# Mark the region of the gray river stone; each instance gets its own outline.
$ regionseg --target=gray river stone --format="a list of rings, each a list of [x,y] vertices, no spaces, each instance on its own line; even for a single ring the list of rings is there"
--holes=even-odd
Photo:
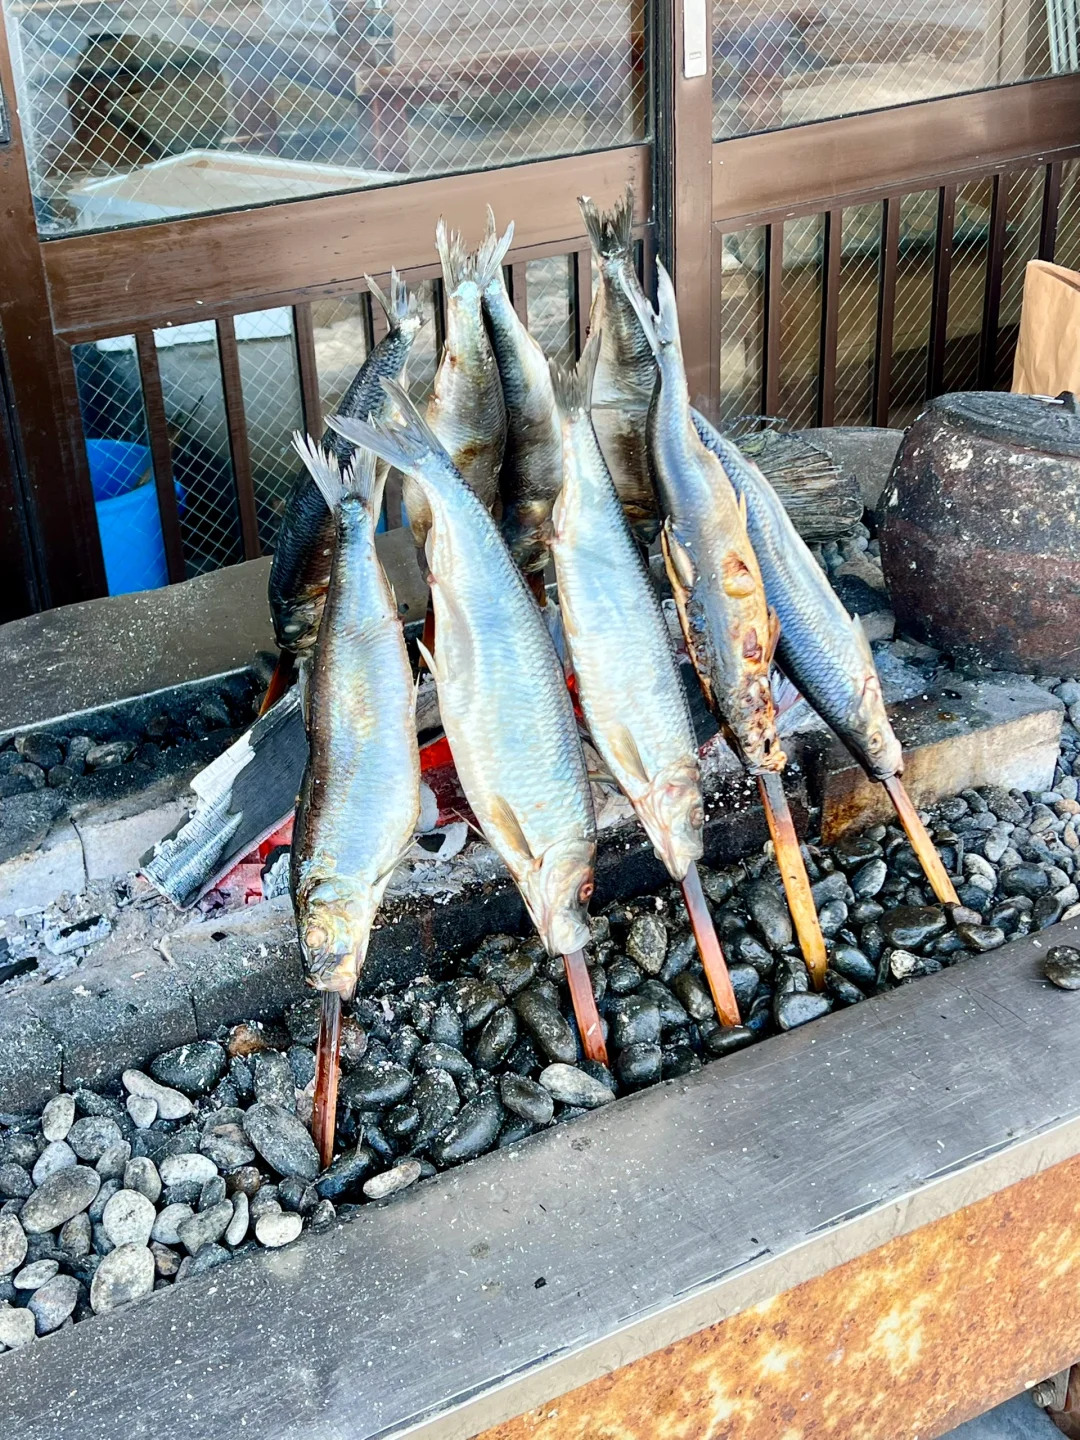
[[[216,1125],[205,1131],[200,1141],[200,1152],[207,1156],[220,1170],[229,1173],[251,1163],[255,1157],[255,1151],[249,1143],[241,1124],[226,1123]]]
[[[1023,895],[1034,901],[1050,889],[1050,879],[1046,871],[1037,865],[1028,863],[1022,863],[1003,872],[1000,879],[1001,888],[1004,894],[1012,896]]]
[[[628,929],[626,941],[626,954],[648,975],[657,976],[663,967],[667,946],[667,928],[660,916],[652,912],[635,917]]]
[[[81,1165],[62,1170],[53,1175],[25,1201],[19,1217],[23,1228],[28,1234],[42,1233],[59,1227],[89,1206],[97,1195],[102,1183],[96,1171]]]
[[[12,1214],[0,1214],[0,1276],[9,1275],[23,1263],[28,1248],[26,1235],[18,1217]]]
[[[192,1205],[177,1202],[166,1206],[158,1213],[151,1232],[152,1239],[156,1242],[167,1245],[175,1245],[179,1243],[179,1226],[194,1214]]]
[[[296,1240],[300,1235],[302,1228],[302,1217],[294,1212],[269,1211],[259,1217],[255,1225],[255,1236],[261,1244],[270,1248],[279,1248]]]
[[[618,1049],[637,1043],[655,1044],[659,1042],[661,1028],[660,1011],[656,1002],[647,996],[631,995],[620,1000],[612,1006],[609,1013],[611,1024],[611,1037],[613,1045]]]
[[[829,996],[817,993],[792,992],[777,995],[774,1005],[774,1013],[777,1025],[783,1030],[790,1030],[821,1017],[831,1010],[833,1002]]]
[[[589,1108],[597,1108],[612,1101],[615,1097],[611,1089],[592,1076],[574,1066],[558,1063],[549,1066],[540,1073],[539,1081],[558,1102],[568,1105]]]
[[[59,1264],[57,1260],[45,1257],[25,1267],[14,1276],[13,1283],[16,1289],[34,1291],[56,1275],[59,1269]]]
[[[59,1094],[50,1099],[42,1113],[42,1133],[47,1141],[60,1141],[65,1139],[75,1119],[75,1103],[74,1096],[69,1094]]]
[[[131,1095],[147,1098],[156,1101],[160,1118],[164,1120],[177,1120],[185,1118],[192,1113],[194,1106],[190,1098],[175,1088],[160,1084],[145,1073],[136,1069],[129,1069],[123,1073],[122,1080],[125,1087]]]
[[[859,947],[839,943],[834,949],[831,962],[832,968],[845,978],[862,986],[872,986],[876,983],[877,968]]]
[[[715,1018],[715,1009],[711,995],[707,986],[696,974],[685,969],[673,978],[672,987],[674,993],[692,1019],[699,1021],[709,1020]],[[753,982],[755,991],[758,983],[757,972],[750,967],[744,967],[753,973]]]
[[[413,1076],[406,1068],[391,1061],[364,1060],[356,1066],[352,1074],[347,1077],[341,1087],[342,1098],[348,1103],[360,1108],[375,1107],[397,1103],[408,1095],[413,1083]]]
[[[104,1115],[88,1115],[74,1122],[65,1139],[80,1159],[95,1163],[107,1149],[121,1142],[124,1138],[119,1125],[114,1119]]]
[[[36,1290],[28,1301],[27,1308],[34,1317],[37,1335],[44,1335],[56,1330],[65,1322],[75,1309],[79,1295],[79,1282],[74,1276],[57,1274]]]
[[[136,1157],[127,1161],[122,1176],[125,1189],[138,1192],[154,1205],[159,1200],[162,1192],[162,1181],[156,1165],[149,1157]]]
[[[1067,946],[1055,946],[1045,956],[1043,968],[1046,978],[1059,988],[1067,990],[1080,990],[1080,950]]]
[[[242,1192],[237,1192],[232,1198],[232,1207],[233,1213],[224,1233],[224,1243],[231,1248],[235,1248],[242,1243],[246,1237],[250,1221],[250,1204],[248,1196]]]
[[[158,1056],[149,1066],[151,1076],[161,1084],[176,1090],[190,1097],[197,1097],[208,1093],[217,1083],[225,1069],[227,1061],[226,1053],[222,1046],[214,1041],[202,1040],[183,1045]]]
[[[577,1045],[573,1030],[558,1009],[532,990],[526,990],[515,997],[514,1006],[520,1020],[548,1059],[554,1062],[571,1063],[577,1058]]]
[[[870,900],[879,893],[887,877],[887,865],[883,859],[872,859],[853,874],[850,881],[851,887],[857,900]]]
[[[34,1340],[36,1330],[34,1316],[28,1309],[16,1308],[0,1303],[0,1346],[10,1349],[18,1349]]]
[[[208,1209],[201,1211],[180,1223],[178,1227],[178,1239],[187,1249],[190,1255],[196,1255],[203,1245],[217,1242],[226,1232],[233,1218],[234,1213],[231,1201],[223,1200]]]
[[[159,1164],[160,1177],[165,1187],[185,1185],[201,1186],[216,1175],[217,1169],[212,1159],[205,1155],[193,1152],[184,1152],[166,1156]]]
[[[257,1051],[251,1058],[255,1097],[258,1102],[277,1106],[291,1113],[295,1112],[295,1083],[291,1067],[286,1057],[277,1050]]]
[[[663,1053],[658,1043],[633,1043],[618,1052],[615,1065],[615,1071],[622,1084],[629,1088],[634,1088],[653,1083],[660,1079],[662,1071]]]
[[[491,1014],[484,1024],[475,1045],[474,1058],[476,1065],[484,1069],[493,1069],[504,1060],[517,1040],[518,1032],[517,1018],[514,1011],[507,1005],[500,1005]]]
[[[551,1122],[554,1112],[554,1101],[550,1093],[537,1082],[527,1077],[509,1073],[500,1079],[500,1097],[505,1108],[513,1114],[536,1125],[545,1125]]]
[[[23,1166],[10,1161],[0,1165],[0,1199],[23,1199],[29,1196],[33,1188],[32,1176]]]
[[[92,1309],[97,1313],[109,1312],[152,1292],[155,1275],[155,1262],[153,1253],[146,1245],[123,1244],[104,1256],[97,1268],[91,1286],[90,1300]]]
[[[489,1149],[495,1144],[504,1116],[504,1112],[497,1091],[490,1090],[483,1092],[463,1106],[448,1128],[429,1145],[429,1153],[436,1164],[447,1165],[471,1159]]]
[[[33,1167],[32,1178],[35,1185],[40,1187],[50,1176],[63,1169],[73,1167],[77,1164],[77,1157],[69,1145],[62,1139],[47,1144]]]
[[[879,922],[888,942],[897,948],[914,949],[941,934],[947,927],[948,922],[944,911],[938,907],[902,905],[886,912]]]
[[[359,1184],[362,1179],[370,1173],[375,1163],[375,1156],[369,1148],[361,1144],[342,1154],[319,1178],[316,1188],[319,1195],[327,1199],[335,1199]],[[452,1088],[453,1082],[449,1081]]]
[[[295,1115],[274,1104],[256,1104],[244,1114],[244,1130],[252,1144],[265,1161],[279,1174],[314,1180],[321,1170],[318,1153],[309,1133]]]
[[[403,1161],[392,1169],[373,1176],[363,1186],[364,1193],[370,1200],[381,1200],[414,1184],[421,1177],[422,1167],[420,1162],[411,1158]]]
[[[102,1224],[109,1239],[116,1246],[127,1244],[148,1245],[156,1219],[155,1205],[137,1190],[121,1189],[111,1197],[105,1206],[102,1217]]]

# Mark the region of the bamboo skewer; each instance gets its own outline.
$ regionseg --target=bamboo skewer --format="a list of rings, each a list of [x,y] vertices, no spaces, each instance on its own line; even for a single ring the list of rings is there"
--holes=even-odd
[[[607,1067],[609,1063],[603,1030],[583,950],[577,950],[563,957],[573,1007],[586,1057]]]
[[[954,886],[934,845],[907,792],[899,775],[894,775],[883,782],[911,845],[938,900],[943,905],[956,905],[960,903]]]
[[[291,652],[283,649],[279,654],[277,663],[259,710],[259,717],[263,716],[288,690],[292,684],[296,673],[296,656]]]
[[[827,954],[807,873],[781,777],[777,772],[761,772],[757,779],[778,866],[801,950],[815,988],[820,991],[824,984]]]
[[[325,1169],[333,1159],[336,1124],[337,1097],[340,1074],[340,1059],[342,1000],[340,991],[322,991],[322,1004],[316,1054],[315,1091],[312,1118],[312,1136],[320,1157],[321,1168]]]
[[[685,904],[703,967],[721,1024],[728,1029],[742,1024],[736,999],[723,953],[705,898],[697,865],[692,861],[681,885]]]

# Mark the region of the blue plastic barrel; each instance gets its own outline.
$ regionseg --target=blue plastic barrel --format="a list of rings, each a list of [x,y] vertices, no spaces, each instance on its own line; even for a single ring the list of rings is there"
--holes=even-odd
[[[136,443],[105,439],[91,439],[86,442],[87,453],[109,593],[115,595],[161,587],[169,582],[156,488],[153,482],[150,448]],[[183,504],[182,490],[177,486],[178,503]]]

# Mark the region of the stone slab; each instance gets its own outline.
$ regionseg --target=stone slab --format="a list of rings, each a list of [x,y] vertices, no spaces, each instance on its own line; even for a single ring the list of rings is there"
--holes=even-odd
[[[1022,678],[995,676],[991,682],[967,682],[951,676],[934,681],[923,694],[888,707],[905,755],[904,783],[916,806],[925,807],[960,790],[994,784],[1014,789],[1040,791],[1051,786],[1058,754],[1064,706],[1051,693]],[[883,786],[871,781],[838,740],[832,740],[814,760],[811,794],[821,808],[821,827],[824,843],[830,843],[844,833],[892,819],[894,813]]]
[[[18,996],[6,998],[0,1005],[0,1112],[22,1114],[39,1112],[49,1098],[60,1090],[62,1079],[62,1049],[60,1041]]]
[[[1023,1393],[981,1416],[969,1421],[951,1431],[941,1440],[1060,1440],[1061,1433],[1044,1410],[1036,1406],[1028,1394]]]
[[[78,837],[81,841],[87,880],[109,879],[137,870],[142,856],[185,818],[189,809],[189,802],[181,797],[129,815],[92,815],[77,823]]]
[[[854,473],[860,485],[866,507],[872,511],[876,509],[904,435],[903,430],[873,427],[832,427],[807,429],[799,432],[828,452],[836,464],[849,473]]]
[[[78,895],[85,889],[87,877],[83,848],[77,831],[69,820],[63,820],[52,829],[38,848],[19,855],[0,863],[0,917],[12,915],[21,910],[44,909],[63,893]]]

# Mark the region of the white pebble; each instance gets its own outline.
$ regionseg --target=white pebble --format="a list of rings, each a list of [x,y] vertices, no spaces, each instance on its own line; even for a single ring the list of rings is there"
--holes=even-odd
[[[159,1117],[166,1120],[183,1119],[194,1111],[193,1102],[179,1091],[160,1084],[139,1070],[129,1070],[124,1072],[122,1078],[125,1088],[133,1095],[148,1097],[157,1101]]]
[[[166,1245],[177,1245],[179,1241],[179,1225],[193,1215],[194,1211],[191,1205],[177,1202],[166,1206],[158,1213],[150,1235],[154,1241]]]
[[[67,1094],[59,1094],[51,1099],[46,1105],[42,1113],[42,1133],[47,1141],[60,1141],[64,1139],[74,1122],[75,1114],[75,1105],[74,1096]]]
[[[0,1346],[12,1349],[21,1348],[34,1339],[36,1330],[34,1316],[29,1310],[21,1308],[13,1308],[5,1304],[0,1306]]]
[[[126,1099],[126,1108],[132,1120],[138,1129],[142,1130],[149,1129],[157,1118],[159,1109],[157,1100],[151,1096],[135,1094],[129,1094]]]
[[[149,1242],[157,1217],[154,1205],[143,1195],[134,1190],[121,1189],[110,1197],[104,1208],[102,1222],[105,1233],[114,1245],[132,1244],[146,1246]]]
[[[392,1169],[377,1175],[368,1180],[363,1187],[364,1194],[371,1200],[381,1199],[406,1188],[419,1179],[422,1172],[421,1162],[408,1158]]]
[[[268,1211],[260,1216],[255,1225],[256,1238],[263,1245],[272,1248],[276,1248],[289,1244],[300,1235],[302,1228],[302,1220],[299,1214],[283,1211],[279,1213]]]
[[[74,1167],[77,1163],[77,1159],[71,1147],[63,1140],[49,1142],[33,1166],[32,1177],[35,1186],[41,1187],[50,1176],[61,1170]]]
[[[232,1196],[233,1216],[225,1232],[224,1238],[225,1244],[232,1248],[241,1244],[246,1237],[249,1225],[249,1200],[247,1195],[241,1191]]]
[[[147,1247],[125,1243],[103,1257],[95,1273],[91,1287],[91,1306],[96,1313],[114,1310],[152,1292],[155,1275],[155,1263],[153,1254]]]
[[[59,1265],[57,1261],[52,1259],[41,1259],[25,1267],[14,1276],[13,1283],[16,1289],[35,1290],[51,1279],[58,1273]]]
[[[176,1184],[197,1183],[201,1186],[217,1175],[217,1168],[212,1160],[202,1154],[191,1152],[186,1152],[165,1157],[159,1167],[161,1180],[166,1187]]]

